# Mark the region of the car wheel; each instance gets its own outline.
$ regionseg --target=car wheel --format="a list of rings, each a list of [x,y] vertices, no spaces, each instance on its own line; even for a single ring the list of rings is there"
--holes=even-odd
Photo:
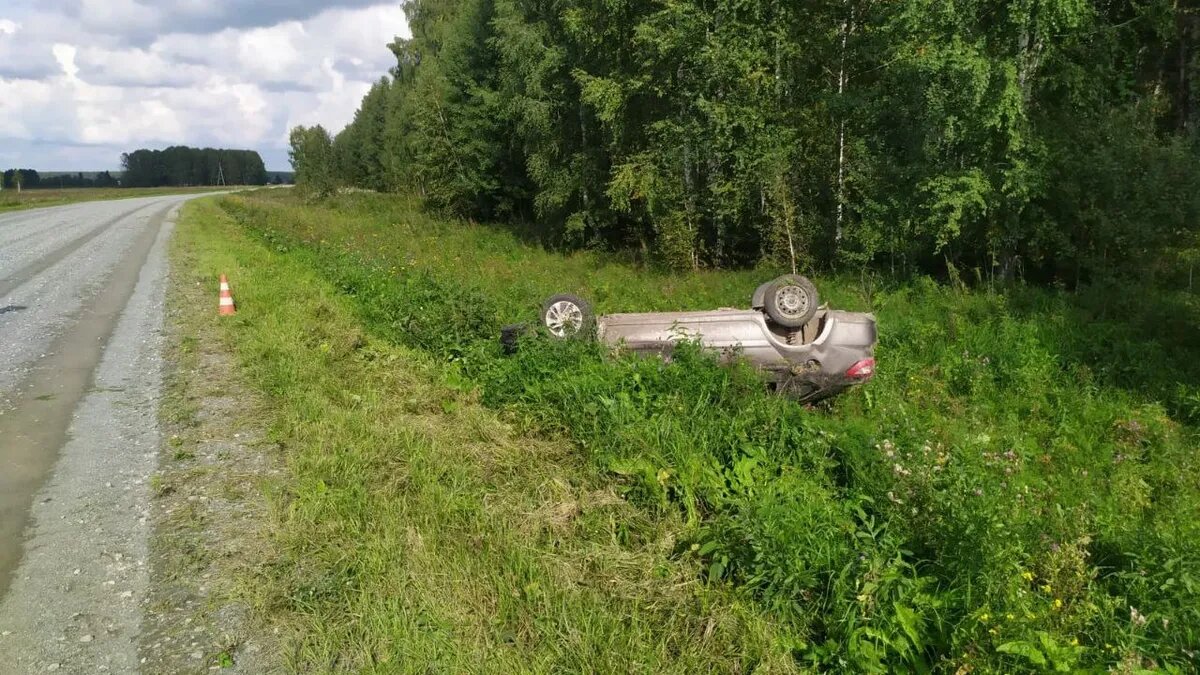
[[[594,324],[594,315],[589,304],[577,296],[566,294],[561,294],[552,297],[545,302],[542,309],[541,322],[553,336],[562,339],[567,339],[584,335],[591,331]]]
[[[816,313],[820,302],[818,293],[813,283],[805,277],[796,275],[786,275],[772,282],[765,295],[764,309],[770,318],[776,323],[786,328],[799,328],[810,322]]]

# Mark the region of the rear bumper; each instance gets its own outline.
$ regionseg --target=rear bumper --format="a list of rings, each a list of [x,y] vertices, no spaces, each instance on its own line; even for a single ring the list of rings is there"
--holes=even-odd
[[[877,340],[876,319],[872,314],[832,311],[828,315],[825,329],[816,341],[798,350],[789,350],[780,354],[789,360],[786,364],[771,364],[766,366],[769,376],[776,384],[777,390],[804,402],[832,397],[852,387],[869,381],[875,375],[874,350]]]
[[[862,360],[874,357],[874,348],[877,341],[877,329],[875,317],[871,314],[839,311],[831,311],[827,313],[825,329],[812,344],[794,352],[786,351],[782,355],[794,364],[803,359],[805,363],[815,362],[820,368],[813,368],[832,380],[837,380]],[[802,375],[793,369],[791,375]]]

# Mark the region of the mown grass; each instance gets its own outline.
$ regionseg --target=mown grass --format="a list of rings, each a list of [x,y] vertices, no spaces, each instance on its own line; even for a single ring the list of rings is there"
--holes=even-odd
[[[527,435],[571,441],[576,452],[561,451],[569,475],[622,497],[620,513],[609,516],[611,543],[619,550],[643,554],[648,546],[686,582],[747,601],[771,630],[751,653],[692,651],[718,668],[750,669],[767,653],[793,666],[865,671],[978,669],[989,671],[1093,668],[1195,670],[1200,639],[1200,478],[1195,451],[1200,410],[1196,297],[1183,293],[1103,288],[1077,295],[1017,287],[998,294],[930,282],[883,283],[868,276],[819,279],[824,296],[840,308],[872,310],[881,320],[880,375],[867,386],[814,410],[771,396],[745,368],[723,369],[694,349],[669,364],[643,359],[613,359],[591,344],[532,341],[514,358],[502,358],[494,341],[500,324],[532,319],[542,298],[560,290],[583,293],[605,311],[744,305],[749,292],[773,270],[669,276],[596,254],[559,255],[530,247],[503,230],[431,218],[394,196],[350,195],[319,208],[302,205],[286,194],[258,194],[221,200],[224,212],[274,251],[269,264],[296,266],[323,277],[372,343],[418,350],[447,386],[500,412]],[[322,631],[338,604],[321,600],[296,609]],[[325,513],[304,522],[345,529],[350,514]],[[280,355],[263,350],[246,363],[252,369],[280,362]],[[364,465],[360,480],[374,480],[386,467]],[[627,669],[631,662],[598,661],[595,669]],[[289,312],[307,313],[306,305],[281,297]],[[557,551],[547,559],[568,565],[573,552]],[[336,416],[312,411],[326,425]],[[315,476],[337,468],[313,466]]]
[[[249,381],[267,394],[274,417],[270,436],[283,448],[290,474],[273,487],[278,558],[263,562],[260,575],[250,580],[261,612],[283,628],[290,671],[441,672],[738,671],[755,664],[766,673],[795,670],[776,625],[731,593],[701,585],[696,561],[673,556],[678,519],[653,518],[624,499],[564,441],[526,436],[483,406],[453,370],[423,352],[375,338],[362,328],[354,302],[319,274],[307,253],[279,253],[252,239],[209,200],[186,206],[174,241],[192,267],[175,272],[182,279],[230,275],[239,307],[238,315],[222,324]]]
[[[203,187],[194,188],[82,188],[60,189],[37,189],[20,191],[10,190],[0,191],[0,213],[4,212],[69,204],[82,202],[181,194],[191,194],[212,192],[223,188]]]

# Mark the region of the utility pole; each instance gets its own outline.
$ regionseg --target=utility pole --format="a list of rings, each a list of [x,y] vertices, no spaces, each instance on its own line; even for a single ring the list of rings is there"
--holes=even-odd
[[[223,165],[219,161],[218,166],[218,174],[217,185],[222,186],[226,186],[223,170]]]

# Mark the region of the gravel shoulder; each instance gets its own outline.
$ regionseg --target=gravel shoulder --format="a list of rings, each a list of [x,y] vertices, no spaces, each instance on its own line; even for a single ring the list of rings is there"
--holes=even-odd
[[[224,342],[216,321],[214,278],[198,272],[194,254],[176,243],[172,248],[173,283],[168,293],[166,386],[159,417],[165,438],[158,472],[154,475],[151,510],[150,583],[140,641],[141,669],[149,673],[185,673],[218,670],[233,673],[281,673],[273,629],[259,625],[252,583],[272,554],[268,528],[272,527],[267,485],[285,472],[278,448],[264,433],[263,401],[243,383],[229,345]]]

